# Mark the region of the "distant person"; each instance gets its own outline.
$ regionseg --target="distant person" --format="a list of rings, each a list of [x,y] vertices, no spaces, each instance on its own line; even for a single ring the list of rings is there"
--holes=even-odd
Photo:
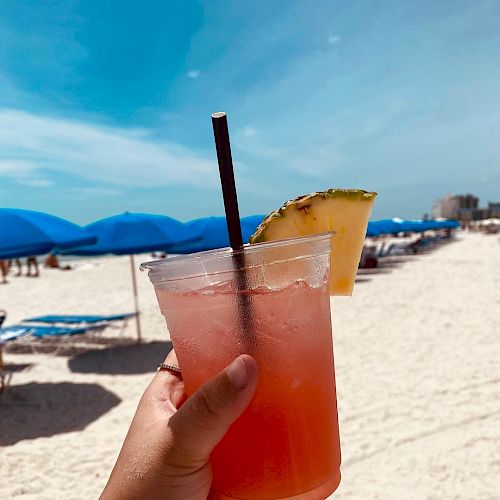
[[[27,272],[26,276],[29,277],[39,277],[40,273],[39,274],[39,269],[38,262],[36,256],[31,256],[27,258]],[[34,271],[32,275],[32,267]]]
[[[376,256],[375,248],[371,246],[366,246],[366,244],[363,248],[359,267],[363,269],[367,269],[376,268],[378,264],[378,260]]]
[[[22,275],[22,267],[21,260],[17,258],[16,259],[12,259],[8,261],[8,268],[9,272],[13,264],[13,262],[16,264],[17,268],[17,274],[14,276],[18,277]]]
[[[43,265],[44,268],[59,268],[59,261],[56,255],[50,253],[46,258]]]
[[[2,284],[8,284],[7,277],[9,270],[9,265],[8,261],[4,260],[0,260],[0,271],[2,278]]]
[[[68,270],[72,269],[70,265],[62,265],[60,264],[58,256],[52,253],[50,253],[46,258],[44,262],[44,267],[47,268],[66,270]]]

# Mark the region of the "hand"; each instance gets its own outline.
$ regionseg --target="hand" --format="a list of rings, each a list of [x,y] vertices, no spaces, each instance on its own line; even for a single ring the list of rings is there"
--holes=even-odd
[[[225,434],[230,426],[242,413],[252,398],[257,384],[258,372],[255,360],[247,355],[241,355],[222,371],[202,386],[190,397],[186,399],[182,377],[164,369],[157,373],[143,395],[110,478],[101,496],[101,500],[153,500],[157,499],[180,500],[206,500],[209,494],[212,480],[212,472],[209,460],[210,453]],[[164,362],[178,366],[173,349]]]

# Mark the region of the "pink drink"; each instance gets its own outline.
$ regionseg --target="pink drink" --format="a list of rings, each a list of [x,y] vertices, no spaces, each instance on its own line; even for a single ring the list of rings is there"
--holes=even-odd
[[[166,316],[169,329],[186,385],[186,391],[190,394],[225,367],[239,354],[247,352],[256,358],[260,372],[259,385],[250,405],[214,451],[211,458],[214,474],[214,488],[221,498],[254,499],[278,499],[285,498],[322,499],[334,491],[340,480],[340,458],[328,285],[329,240],[313,237],[293,241],[305,240],[292,249],[301,255],[297,260],[287,248],[285,259],[277,263],[276,244],[255,245],[262,254],[268,246],[273,250],[267,259],[261,255],[245,255],[247,288],[241,292],[236,285],[235,271],[211,274],[186,279],[154,283],[162,314]],[[241,294],[246,296],[252,322],[241,322]],[[198,287],[206,280],[213,281],[211,285]],[[258,267],[252,264],[260,259],[264,260]]]

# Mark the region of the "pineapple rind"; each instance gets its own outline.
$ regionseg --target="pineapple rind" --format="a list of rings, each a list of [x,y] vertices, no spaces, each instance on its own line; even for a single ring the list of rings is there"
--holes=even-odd
[[[377,192],[371,192],[359,189],[348,189],[332,188],[325,191],[308,194],[299,196],[284,203],[282,207],[272,212],[267,216],[264,219],[250,238],[250,243],[259,243],[267,240],[266,235],[266,231],[272,223],[273,220],[283,217],[288,208],[292,206],[299,210],[308,202],[312,202],[313,199],[317,197],[332,199],[339,198],[346,199],[351,199],[354,201],[363,201],[372,202],[377,195]]]

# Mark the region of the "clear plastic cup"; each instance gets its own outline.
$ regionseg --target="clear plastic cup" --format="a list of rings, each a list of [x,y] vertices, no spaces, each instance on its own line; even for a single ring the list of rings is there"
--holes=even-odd
[[[259,381],[254,398],[243,414],[232,426],[212,454],[213,485],[220,498],[245,499],[324,499],[337,488],[340,480],[340,454],[328,283],[332,234],[319,235],[247,246],[240,250],[223,249],[177,257],[143,264],[140,268],[148,270],[178,358],[187,393],[191,394],[204,382],[215,375],[240,354],[247,353],[255,358],[259,367]]]

